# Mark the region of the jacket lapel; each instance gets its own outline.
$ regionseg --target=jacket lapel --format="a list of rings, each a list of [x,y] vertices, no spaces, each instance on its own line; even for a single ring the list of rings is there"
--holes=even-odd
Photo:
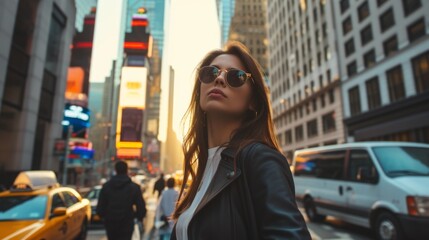
[[[241,171],[237,168],[234,173],[234,160],[233,160],[235,152],[231,149],[227,148],[221,154],[221,159],[219,165],[207,190],[200,203],[194,213],[194,216],[206,205],[215,197],[226,187],[241,175]]]

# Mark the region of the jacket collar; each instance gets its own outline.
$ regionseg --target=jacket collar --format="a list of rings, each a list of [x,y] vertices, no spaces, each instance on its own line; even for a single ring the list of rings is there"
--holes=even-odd
[[[234,172],[234,160],[235,150],[227,148],[221,152],[221,159],[218,168],[215,173],[207,190],[200,203],[194,212],[194,216],[206,205],[215,197],[226,187],[241,175],[241,170],[237,168]]]

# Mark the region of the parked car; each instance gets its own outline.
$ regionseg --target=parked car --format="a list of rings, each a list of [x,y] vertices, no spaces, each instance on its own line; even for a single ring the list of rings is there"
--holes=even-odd
[[[98,185],[93,187],[85,194],[85,198],[89,200],[90,201],[91,211],[92,211],[91,218],[91,223],[96,223],[101,222],[101,219],[96,212],[96,209],[98,202],[99,195],[102,187],[102,185]]]
[[[0,193],[0,239],[86,239],[87,231],[87,224],[91,217],[91,211],[88,199],[83,199],[78,192],[71,188],[59,186],[57,180],[53,171],[26,171],[20,173],[15,180],[11,189]]]
[[[351,223],[373,229],[378,239],[424,239],[429,235],[429,144],[394,142],[358,142],[354,143],[328,146],[299,150],[294,153],[293,168],[297,199],[303,202],[307,216],[312,221],[323,221],[327,215],[335,217]]]

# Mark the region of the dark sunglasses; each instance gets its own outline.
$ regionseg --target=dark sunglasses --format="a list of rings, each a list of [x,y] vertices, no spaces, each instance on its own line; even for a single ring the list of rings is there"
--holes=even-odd
[[[223,71],[226,72],[226,81],[229,86],[234,88],[242,86],[245,82],[249,79],[253,80],[250,73],[246,73],[245,71],[237,69],[222,69],[222,70],[214,66],[205,66],[201,68],[200,68],[198,72],[198,78],[200,82],[208,84],[214,81]]]

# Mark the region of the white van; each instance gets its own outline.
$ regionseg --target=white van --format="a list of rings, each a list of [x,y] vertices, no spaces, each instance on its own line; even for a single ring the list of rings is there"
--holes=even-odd
[[[311,221],[323,221],[327,215],[341,219],[348,222],[373,229],[378,239],[429,239],[429,144],[394,142],[358,142],[353,143],[320,147],[295,151],[292,167],[296,187],[295,188],[297,199],[303,202],[306,214]]]

